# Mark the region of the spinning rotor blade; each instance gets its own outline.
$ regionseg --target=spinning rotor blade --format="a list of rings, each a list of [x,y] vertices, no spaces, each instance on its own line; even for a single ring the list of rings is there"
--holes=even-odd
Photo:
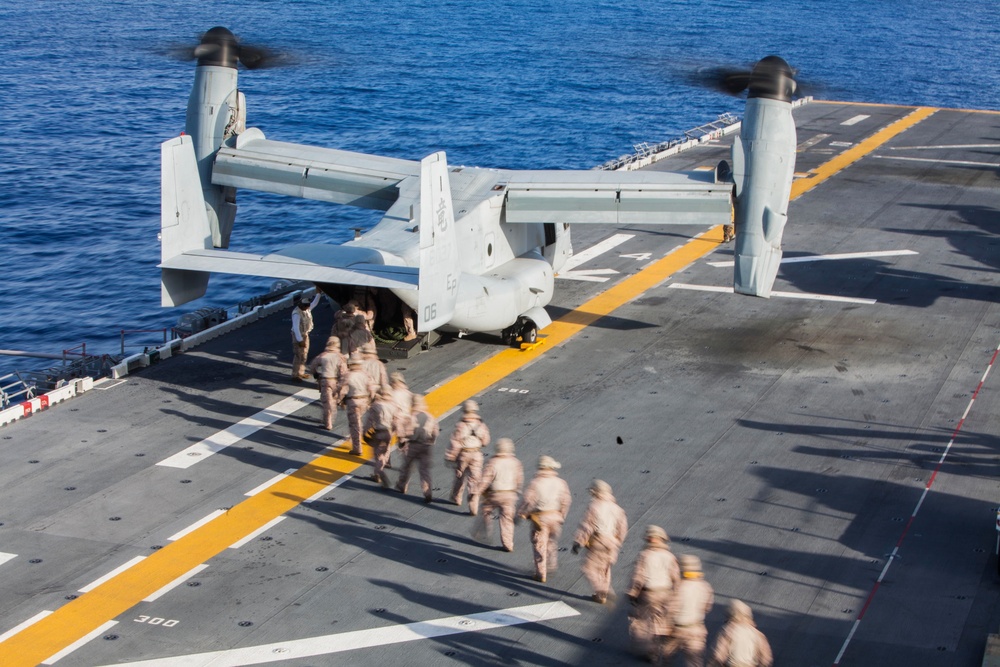
[[[738,97],[744,90],[749,90],[749,96],[790,98],[798,92],[797,71],[791,68],[781,57],[771,55],[762,59],[752,66],[743,67],[725,66],[704,66],[690,72],[684,77],[689,83]]]
[[[214,27],[200,37],[200,43],[194,46],[186,45],[175,45],[167,47],[164,51],[167,56],[177,60],[187,61],[197,59],[199,65],[211,65],[235,68],[239,62],[249,70],[286,66],[296,64],[296,59],[287,53],[280,52],[261,46],[241,43],[231,31],[223,27]]]

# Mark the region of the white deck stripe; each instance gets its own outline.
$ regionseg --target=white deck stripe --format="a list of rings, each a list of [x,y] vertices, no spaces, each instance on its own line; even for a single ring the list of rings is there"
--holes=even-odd
[[[473,632],[479,632],[521,624],[547,621],[579,615],[577,611],[560,601],[508,609],[370,629],[236,649],[118,664],[119,667],[232,667],[290,661],[301,658],[321,656],[353,650]]]
[[[606,268],[604,269],[595,269],[575,271],[561,271],[555,278],[590,282],[607,282],[611,276],[620,273],[614,269]]]
[[[17,557],[17,554],[15,554],[0,552],[0,565],[1,565]]]
[[[103,624],[77,641],[42,662],[43,665],[51,665],[105,632],[117,624],[117,621],[112,620]]]
[[[0,644],[16,634],[53,613],[52,611],[44,610],[6,632],[0,635]]]
[[[633,238],[635,235],[625,234],[616,234],[579,253],[575,253],[566,263],[559,272],[568,272],[586,262],[604,253]]]
[[[230,446],[317,400],[319,396],[318,389],[311,389],[302,390],[247,418],[157,463],[161,466],[185,469]]]
[[[877,303],[876,299],[855,298],[821,294],[772,291],[771,297],[813,300],[870,305]],[[721,293],[734,293],[733,287],[696,285],[679,283],[671,283],[668,288]]]
[[[948,160],[925,158],[919,158],[888,155],[872,155],[873,158],[887,159],[933,163],[947,165],[970,166],[980,166],[992,168],[1000,168],[1000,163],[953,160]]]
[[[151,602],[156,600],[171,590],[175,588],[208,567],[208,564],[202,564],[197,566],[188,572],[142,600],[145,602]]]
[[[990,144],[974,144],[952,145],[937,145],[915,146],[894,146],[885,147],[889,150],[914,150],[955,149],[978,148],[1000,148],[1000,144],[996,143]]]
[[[781,264],[801,263],[805,262],[826,261],[858,259],[865,259],[883,257],[917,255],[918,252],[910,250],[890,250],[888,251],[878,251],[817,255],[799,257],[783,258]],[[722,261],[718,262],[706,262],[709,266],[722,268],[734,266],[734,261]]]
[[[857,115],[841,123],[841,125],[847,126],[851,126],[869,118],[870,118],[870,115]]]
[[[137,556],[98,579],[83,587],[77,592],[85,593],[90,591],[121,573],[127,570],[133,566],[145,560],[146,556]]]
[[[233,549],[237,549],[243,546],[282,521],[287,517],[285,516],[279,516],[265,524],[259,528],[233,544],[228,548]]]
[[[245,496],[250,497],[256,495],[284,479],[297,470],[295,467],[277,475],[268,481],[251,490],[244,494]]]
[[[322,497],[345,482],[353,478],[353,474],[345,474],[340,478],[312,496],[302,502],[305,504],[309,504]]]
[[[170,537],[167,537],[168,541],[174,541],[178,540],[197,529],[213,520],[217,517],[225,513],[225,510],[220,509],[214,511],[205,517],[177,533]]]

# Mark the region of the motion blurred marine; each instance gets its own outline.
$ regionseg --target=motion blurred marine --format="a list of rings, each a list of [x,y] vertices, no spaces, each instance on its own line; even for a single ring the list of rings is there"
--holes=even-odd
[[[638,556],[627,595],[633,607],[629,615],[629,633],[635,653],[651,659],[655,658],[657,638],[669,635],[668,606],[681,578],[679,566],[676,558],[669,549],[669,539],[663,528],[651,524],[646,531],[646,546]]]
[[[466,400],[463,404],[463,416],[456,426],[451,437],[449,449],[445,456],[446,461],[455,463],[455,475],[451,498],[454,504],[461,506],[466,487],[469,495],[469,513],[474,516],[478,513],[480,497],[480,488],[483,466],[483,458],[482,449],[490,443],[490,433],[488,427],[481,421],[478,404],[472,400]]]
[[[361,357],[352,354],[348,361],[348,372],[341,386],[340,393],[341,401],[345,403],[348,419],[352,444],[351,454],[362,455],[362,420],[369,408],[371,400],[376,394],[377,386],[363,369]]]
[[[413,393],[409,390],[402,372],[395,371],[390,374],[390,380],[391,394],[396,405],[399,410],[399,415],[408,415],[412,412],[413,402]]]
[[[364,424],[364,433],[371,434],[370,443],[374,450],[374,467],[372,479],[380,483],[383,488],[390,488],[391,484],[387,475],[384,471],[390,457],[390,445],[397,422],[396,416],[398,409],[390,392],[382,390],[366,412]]]
[[[345,357],[340,352],[340,339],[332,335],[327,342],[324,352],[316,356],[310,364],[309,369],[318,380],[319,384],[324,426],[328,431],[333,429],[333,424],[336,419],[337,405],[339,398],[340,386],[346,377],[348,370]]]
[[[348,301],[343,307],[334,314],[334,323],[331,331],[331,335],[336,336],[340,339],[342,352],[348,356],[355,351],[351,346],[350,341],[350,335],[353,328],[353,323],[356,312],[356,307],[353,301]]]
[[[718,635],[709,665],[713,667],[771,667],[773,663],[773,655],[766,637],[756,628],[750,607],[738,599],[730,603],[728,620]]]
[[[681,555],[680,560],[682,578],[669,606],[669,613],[671,632],[661,647],[660,662],[665,663],[679,650],[684,655],[686,667],[703,667],[707,636],[705,617],[711,609],[714,600],[713,589],[704,579],[700,559],[691,555]]]
[[[390,386],[388,374],[384,363],[379,359],[377,347],[373,339],[361,347],[363,367],[379,388],[380,391],[387,392],[390,390]]]
[[[581,570],[591,584],[594,592],[592,599],[600,604],[604,604],[611,590],[611,567],[616,561],[621,547],[627,534],[628,524],[625,512],[616,502],[609,484],[601,480],[594,480],[590,487],[592,499],[574,537],[573,553],[578,553],[581,548],[587,548],[587,554],[581,566]]]
[[[539,458],[537,472],[525,492],[518,514],[531,521],[531,539],[534,553],[535,569],[535,580],[545,583],[548,571],[557,569],[557,559],[558,539],[571,503],[571,495],[567,483],[559,477],[556,471],[562,466],[550,456],[544,455]]]
[[[424,502],[429,504],[432,500],[431,451],[439,432],[438,422],[429,411],[424,395],[413,395],[413,406],[408,418],[399,420],[400,425],[398,433],[405,456],[400,476],[395,488],[399,492],[406,493],[412,465],[416,462],[418,465]]]
[[[482,532],[488,536],[494,510],[497,512],[502,548],[508,552],[513,552],[514,523],[519,495],[523,485],[523,468],[521,463],[515,456],[515,444],[510,438],[500,438],[496,444],[496,455],[485,465],[479,490],[483,498]]]

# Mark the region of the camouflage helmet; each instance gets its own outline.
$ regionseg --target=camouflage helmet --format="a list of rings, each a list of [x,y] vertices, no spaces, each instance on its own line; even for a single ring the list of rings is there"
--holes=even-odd
[[[464,413],[479,413],[479,405],[475,400],[469,399],[463,402],[462,407]]]
[[[377,355],[378,352],[376,344],[372,341],[368,341],[361,346],[361,351],[365,354],[373,354]]]
[[[702,565],[700,560],[697,556],[684,554],[680,557],[679,562],[680,569],[684,572],[702,572]]]
[[[390,375],[390,383],[395,384],[400,383],[405,385],[405,379],[402,373],[398,371],[393,371]]]
[[[599,498],[606,498],[612,496],[612,487],[606,482],[599,479],[594,479],[589,488],[590,491],[593,496]]]
[[[359,367],[363,365],[363,360],[361,356],[356,352],[351,354],[348,360],[348,367]]]
[[[515,443],[509,438],[499,438],[496,443],[496,450],[498,455],[510,455],[514,454],[515,448]]]
[[[551,469],[553,470],[561,468],[561,464],[554,460],[554,458],[548,455],[542,455],[538,461],[538,469]]]
[[[426,411],[428,407],[425,396],[422,394],[413,394],[412,399],[412,409],[417,410]]]
[[[745,603],[737,599],[733,599],[730,603],[729,608],[729,618],[732,620],[741,620],[751,622],[753,621],[752,609]]]
[[[649,525],[646,530],[645,537],[647,540],[658,539],[664,542],[669,542],[669,537],[663,528],[653,525]]]
[[[326,351],[340,351],[341,344],[339,337],[335,336],[330,336],[327,341],[325,347]]]

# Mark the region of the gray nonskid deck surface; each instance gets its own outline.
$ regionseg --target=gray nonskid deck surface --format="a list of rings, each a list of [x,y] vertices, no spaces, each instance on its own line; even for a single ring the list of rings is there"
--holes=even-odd
[[[961,163],[997,163],[997,149],[915,149],[919,146],[995,144],[1000,115],[939,111],[792,203],[785,257],[909,249],[919,254],[784,265],[775,290],[878,300],[874,305],[780,298],[765,300],[670,288],[671,283],[726,286],[733,270],[708,264],[732,258],[731,247],[722,247],[477,396],[494,438],[512,436],[528,471],[542,452],[560,459],[575,498],[561,543],[566,548],[588,501],[587,486],[594,477],[609,481],[633,526],[614,572],[614,588],[623,592],[646,524],[664,525],[677,552],[699,555],[718,598],[707,623],[712,636],[723,625],[725,603],[734,596],[749,602],[781,665],[830,665],[864,610],[841,665],[979,665],[986,637],[1000,622],[993,522],[997,499],[997,376],[988,377],[912,523],[912,515],[1000,342],[997,296],[997,169]],[[118,617],[112,639],[95,638],[56,664],[100,665],[260,645],[561,600],[580,615],[538,623],[387,645],[295,661],[271,652],[268,664],[636,664],[627,651],[626,604],[594,605],[576,555],[560,552],[560,568],[544,586],[532,581],[527,528],[519,525],[513,555],[472,539],[474,520],[446,502],[424,506],[414,488],[404,498],[356,477],[312,503],[299,505],[279,523],[239,549],[226,549],[183,585]],[[285,313],[266,320],[0,431],[6,464],[0,477],[1,551],[18,555],[0,566],[0,631],[65,603],[65,598],[133,557],[146,555],[213,510],[236,506],[253,487],[308,462],[335,439],[318,428],[319,406],[314,403],[185,470],[154,464],[306,387],[288,382],[290,355]],[[815,103],[797,109],[800,173],[814,168],[865,137],[912,111],[903,108]],[[578,252],[617,232],[636,236],[580,268],[612,268],[629,275],[701,230],[685,228],[617,229],[578,226],[572,231]],[[448,342],[411,360],[392,363],[418,392],[438,386],[502,349],[497,338],[476,336]],[[554,319],[609,285],[559,280]],[[712,166],[726,151],[710,144],[656,164],[656,169]],[[443,434],[435,463],[436,498],[445,498],[451,481],[442,462]],[[327,331],[333,315],[325,306],[317,312],[317,330]],[[900,550],[874,594],[870,596],[897,542]],[[334,431],[347,435],[342,412]]]

